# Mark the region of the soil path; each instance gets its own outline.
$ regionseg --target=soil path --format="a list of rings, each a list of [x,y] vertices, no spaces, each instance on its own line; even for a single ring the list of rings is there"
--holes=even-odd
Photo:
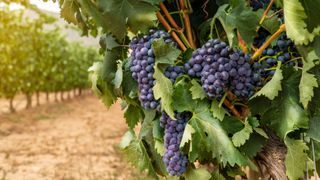
[[[53,103],[30,109],[31,110],[23,110],[16,114],[8,114],[0,115],[0,180],[19,180],[74,179],[137,179],[136,174],[122,158],[117,147],[121,137],[127,129],[119,104],[115,105],[108,110],[105,107],[97,98],[92,95],[85,95],[63,103]]]

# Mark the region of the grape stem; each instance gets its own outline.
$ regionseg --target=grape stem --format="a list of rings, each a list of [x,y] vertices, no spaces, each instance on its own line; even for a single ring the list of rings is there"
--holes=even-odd
[[[242,116],[241,115],[231,102],[229,100],[225,99],[224,101],[224,105],[228,107],[230,110],[237,118],[242,119]]]
[[[192,32],[190,20],[188,13],[185,12],[188,12],[185,5],[185,0],[179,0],[180,4],[180,9],[182,10],[184,22],[186,30],[187,36],[187,40],[188,38],[189,43],[191,46],[191,48],[195,49],[196,47],[195,43],[194,42]]]
[[[282,24],[276,32],[266,41],[265,42],[253,55],[251,61],[252,64],[253,62],[253,61],[259,57],[266,48],[270,45],[273,40],[274,40],[279,36],[280,36],[281,33],[285,31],[286,27],[285,28],[285,24]]]
[[[274,0],[271,0],[268,6],[264,12],[259,23],[261,25],[263,23],[267,16],[269,11],[270,11],[271,8],[274,2]]]
[[[178,36],[175,31],[173,31],[171,27],[165,19],[161,14],[159,11],[156,14],[158,19],[163,25],[166,29],[171,35],[173,38],[177,43],[182,50],[182,51],[186,51],[187,49],[183,42],[181,40]]]
[[[238,40],[239,44],[239,46],[242,50],[243,52],[247,54],[248,53],[248,49],[246,44],[241,35],[239,31],[237,31]]]

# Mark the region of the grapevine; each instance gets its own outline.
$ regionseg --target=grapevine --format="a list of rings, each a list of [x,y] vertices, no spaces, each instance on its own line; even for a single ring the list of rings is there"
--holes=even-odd
[[[316,166],[320,159],[314,151],[320,146],[318,129],[320,88],[319,63],[319,31],[320,25],[319,21],[320,1],[276,1],[272,0],[206,1],[179,0],[175,1],[157,1],[113,0],[104,3],[85,0],[76,0],[76,7],[69,8],[65,3],[60,4],[64,11],[71,12],[65,19],[72,23],[72,14],[81,14],[83,18],[77,22],[85,32],[92,30],[101,29],[100,34],[106,37],[102,42],[108,46],[100,51],[105,54],[105,59],[93,73],[100,80],[92,79],[93,88],[108,108],[120,98],[129,130],[123,138],[121,148],[132,163],[155,179],[163,177],[177,176],[183,179],[234,179],[236,174],[248,178],[252,173],[243,172],[244,167],[249,167],[250,171],[259,171],[258,177],[249,177],[253,179],[265,178],[282,179],[299,179],[307,176],[309,172],[320,170]],[[137,162],[135,157],[141,157],[141,161]],[[132,130],[139,124],[139,130]],[[314,161],[311,168],[310,159]]]

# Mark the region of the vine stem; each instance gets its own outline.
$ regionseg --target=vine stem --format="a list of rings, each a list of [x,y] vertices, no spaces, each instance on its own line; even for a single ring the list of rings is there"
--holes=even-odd
[[[179,0],[180,4],[180,7],[182,11],[183,15],[184,22],[186,30],[188,40],[190,45],[192,49],[196,48],[196,46],[193,39],[191,26],[190,21],[190,19],[188,13],[186,13],[187,11],[184,0]]]
[[[169,24],[161,14],[162,13],[158,12],[156,14],[158,19],[169,32],[173,38],[177,43],[182,50],[182,51],[186,51],[187,49],[183,42],[181,40],[176,33],[177,32],[174,32]]]
[[[176,31],[177,35],[178,33],[181,41],[182,39],[182,41],[186,46],[190,48],[191,46],[188,41],[183,32],[183,28],[179,27],[176,22],[171,15],[167,9],[164,3],[160,3],[160,8],[164,13],[164,15],[168,18],[169,22],[173,27],[170,31],[172,30]],[[180,14],[181,14],[180,10],[179,13]]]
[[[265,49],[270,45],[272,41],[276,39],[281,33],[285,31],[286,27],[285,28],[285,24],[282,24],[278,30],[262,45],[254,54],[252,57],[251,62],[251,63],[261,55],[264,50]]]
[[[165,16],[166,16],[170,23],[173,27],[174,28],[178,31],[182,31],[182,29],[178,26],[176,22],[171,15],[164,4],[162,3],[164,2],[160,2],[160,8],[163,12]]]
[[[263,23],[267,16],[269,11],[270,11],[271,8],[274,2],[274,0],[271,0],[268,6],[264,12],[261,19],[259,23],[261,25]]]
[[[241,115],[231,102],[229,100],[225,99],[224,101],[224,105],[228,107],[230,110],[237,118],[242,119]]]

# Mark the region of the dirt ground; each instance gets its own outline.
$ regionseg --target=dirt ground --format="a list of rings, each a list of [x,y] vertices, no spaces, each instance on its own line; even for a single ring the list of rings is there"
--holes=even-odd
[[[119,141],[127,129],[119,104],[115,105],[108,110],[105,107],[94,95],[83,95],[85,96],[75,97],[68,101],[56,103],[52,102],[27,110],[21,110],[14,114],[2,113],[0,116],[0,180],[34,180],[69,179],[67,180],[80,179],[139,179],[138,174],[122,157],[118,145]]]

